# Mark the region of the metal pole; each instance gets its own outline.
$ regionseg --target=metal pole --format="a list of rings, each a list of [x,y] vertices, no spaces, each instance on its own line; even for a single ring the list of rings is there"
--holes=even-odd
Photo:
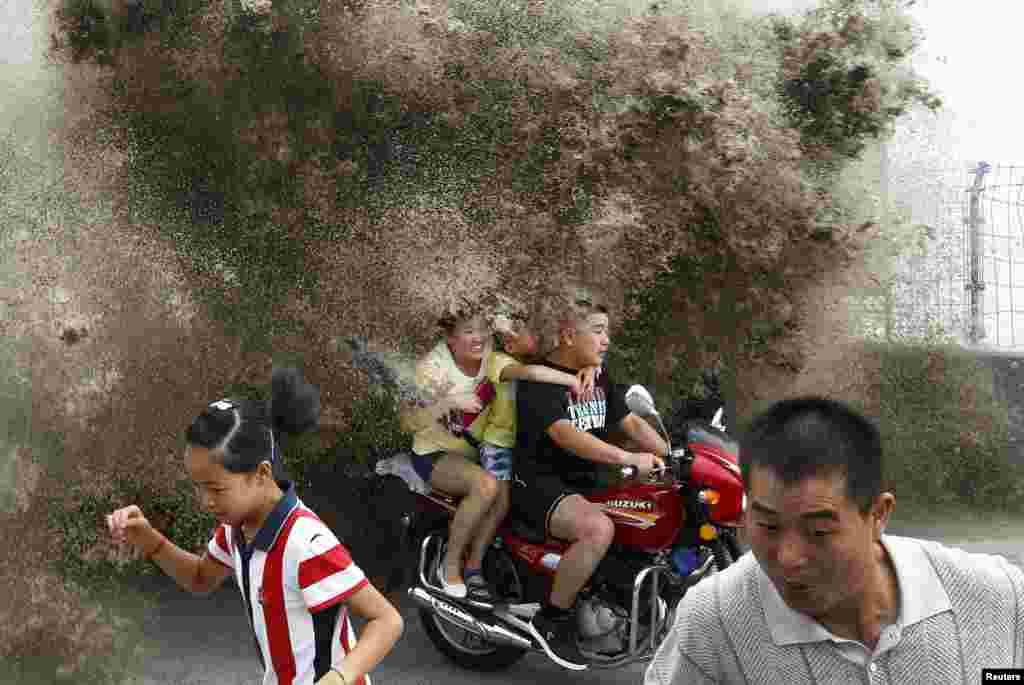
[[[1010,315],[1009,319],[1011,339],[1010,346],[1016,348],[1016,323],[1015,319],[1016,311],[1014,305],[1014,283],[1013,270],[1015,259],[1015,254],[1012,237],[1012,228],[1008,228],[1010,232],[1007,236],[1007,248],[1009,277],[1008,281],[1009,285],[1009,309]],[[1013,227],[1012,203],[1007,202],[1007,227]],[[1009,170],[1008,188],[1014,188],[1014,180],[1013,175],[1015,167],[1011,166]]]
[[[985,174],[992,168],[986,162],[980,162],[974,171],[975,177],[974,183],[970,191],[968,224],[970,233],[970,256],[971,278],[967,288],[970,292],[970,302],[971,322],[969,332],[969,338],[972,345],[977,345],[980,340],[986,337],[984,326],[982,300],[982,293],[985,289],[983,268],[981,226],[985,223],[980,211],[980,194],[984,189],[982,185]]]

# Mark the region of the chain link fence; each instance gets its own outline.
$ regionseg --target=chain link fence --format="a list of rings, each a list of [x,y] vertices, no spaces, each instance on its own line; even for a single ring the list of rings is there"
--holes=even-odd
[[[900,223],[899,249],[893,251],[890,271],[873,290],[850,298],[850,304],[857,309],[856,331],[865,337],[897,340],[952,339],[965,346],[1024,351],[1024,166],[992,165],[983,163],[925,170],[917,168],[911,176],[892,178],[884,192],[898,210],[892,224]]]
[[[984,346],[1024,350],[1024,166],[980,166],[973,171],[973,183],[965,190],[967,210],[964,226],[965,270],[971,278],[964,286],[967,293],[977,293],[976,300],[968,306],[978,308],[967,328],[969,342]]]

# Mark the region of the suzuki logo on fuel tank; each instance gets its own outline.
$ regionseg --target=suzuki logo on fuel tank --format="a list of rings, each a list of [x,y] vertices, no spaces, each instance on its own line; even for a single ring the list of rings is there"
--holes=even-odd
[[[649,501],[639,500],[610,500],[605,502],[607,507],[621,509],[645,511],[653,511],[654,507],[653,503]]]

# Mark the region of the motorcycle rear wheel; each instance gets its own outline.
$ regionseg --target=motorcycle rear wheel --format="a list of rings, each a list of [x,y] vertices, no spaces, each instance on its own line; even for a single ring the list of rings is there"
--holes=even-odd
[[[421,620],[428,637],[437,649],[455,664],[468,670],[483,672],[491,672],[503,670],[511,666],[525,656],[526,650],[516,647],[491,644],[456,625],[424,609],[420,611]]]
[[[420,619],[428,638],[443,655],[457,665],[468,670],[483,672],[493,672],[506,669],[524,657],[528,650],[512,646],[492,644],[459,626],[426,609],[420,609]],[[441,533],[446,545],[447,533]]]

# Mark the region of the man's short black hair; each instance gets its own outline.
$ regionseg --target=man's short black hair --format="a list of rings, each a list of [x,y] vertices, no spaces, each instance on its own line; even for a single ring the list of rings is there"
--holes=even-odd
[[[817,397],[803,397],[778,402],[756,418],[740,442],[740,461],[744,485],[749,491],[752,468],[756,466],[770,469],[788,486],[807,478],[839,473],[845,476],[847,495],[858,507],[862,514],[867,514],[882,488],[882,447],[880,433],[871,421],[841,402]]]

